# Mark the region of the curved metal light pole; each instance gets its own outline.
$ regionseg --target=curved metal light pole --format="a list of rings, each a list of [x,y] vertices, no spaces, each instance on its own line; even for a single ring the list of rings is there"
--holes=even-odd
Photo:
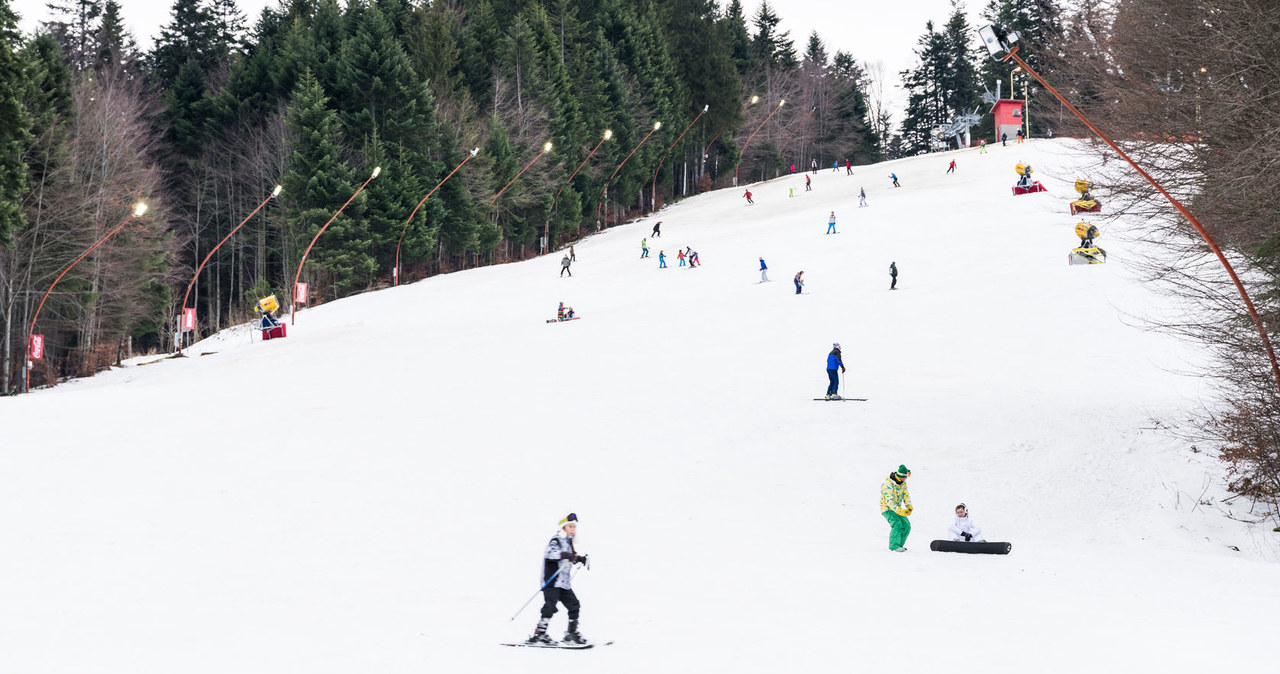
[[[537,155],[513,178],[500,190],[495,195],[486,208],[486,214],[500,196],[508,188],[544,154],[552,149],[552,143],[548,142],[543,147],[542,151]]]
[[[1017,54],[1019,47],[1011,46],[1004,31],[995,32],[989,37],[984,32],[994,28],[989,26],[979,30],[993,57],[1002,60],[1011,59],[1049,91],[1067,108],[1173,205],[1208,245],[1230,277],[1255,325],[1269,359],[1272,371],[1278,390],[1280,390],[1280,367],[1267,331],[1246,289],[1232,266],[1212,237],[1191,212],[1165,189],[1114,142],[1050,85]],[[1000,47],[1008,51],[1002,58],[997,55]],[[998,39],[999,45],[992,45]]]
[[[555,204],[563,190],[572,180],[603,143],[612,138],[612,130],[606,129],[601,140],[588,154],[557,192],[553,200],[550,210],[554,210]],[[548,219],[544,220],[543,253],[550,247],[549,236],[549,215]]]
[[[651,211],[656,210],[656,178],[665,159],[688,131],[709,109],[709,105],[705,105],[702,110],[671,145],[663,155],[654,173],[651,189]]]
[[[702,154],[702,172],[705,176],[705,164],[710,148],[723,132],[726,128],[722,128],[713,136],[711,140],[706,146]],[[754,104],[759,101],[759,95],[753,95],[743,106],[743,114],[748,109],[750,105]]]
[[[145,203],[137,203],[130,216],[104,235],[61,271],[49,287],[39,303],[30,323],[26,342],[24,364],[24,392],[29,392],[29,383],[30,367],[25,363],[30,360],[30,349],[35,326],[44,304],[54,288],[63,277],[68,272],[89,254],[136,217],[140,217],[146,212],[148,207]]]
[[[265,199],[240,223],[234,228],[220,241],[209,252],[197,267],[187,288],[181,306],[182,310],[186,308],[186,303],[192,289],[200,273],[215,252],[250,219],[273,198],[281,192],[282,187],[278,184],[269,196]],[[182,353],[183,347],[182,340],[179,338],[178,353]]]
[[[781,99],[777,107],[774,109],[748,138],[744,144],[740,153],[739,162],[735,164],[734,183],[735,188],[738,184],[738,169],[747,147],[751,141],[758,132],[785,103],[785,99]]]
[[[393,268],[393,286],[398,286],[398,281],[400,273],[400,251],[404,236],[407,231],[407,227],[423,204],[451,177],[464,165],[472,158],[476,156],[478,152],[478,148],[474,148],[464,160],[457,166],[428,193],[415,207],[402,228],[402,231],[397,243],[395,259],[395,265]]]
[[[597,213],[597,223],[600,222],[601,211],[603,203],[609,184],[629,159],[662,125],[662,121],[656,121],[651,130],[640,142],[624,159],[618,166],[606,181],[598,202]]]
[[[296,305],[295,296],[301,271],[314,244],[327,228],[341,213],[365,188],[371,181],[379,175],[381,170],[380,166],[375,168],[371,175],[361,186],[343,205],[317,233],[305,250],[295,275],[295,282],[290,291],[291,325],[296,323]]]

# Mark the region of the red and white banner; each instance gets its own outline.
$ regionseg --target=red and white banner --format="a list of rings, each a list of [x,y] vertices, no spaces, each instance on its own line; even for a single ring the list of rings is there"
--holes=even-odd
[[[297,303],[306,303],[307,301],[308,283],[296,283],[295,299]]]
[[[33,334],[31,337],[31,341],[29,347],[30,358],[34,360],[42,359],[44,348],[44,335],[40,334]]]
[[[181,322],[181,331],[184,332],[194,330],[196,323],[196,319],[195,308],[184,308],[182,313]]]

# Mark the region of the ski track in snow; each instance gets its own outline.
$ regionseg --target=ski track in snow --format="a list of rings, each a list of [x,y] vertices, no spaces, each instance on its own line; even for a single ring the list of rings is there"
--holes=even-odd
[[[1226,518],[1219,463],[1152,427],[1151,418],[1179,421],[1207,399],[1202,380],[1175,374],[1202,363],[1193,345],[1134,327],[1125,316],[1168,309],[1173,301],[1142,285],[1122,262],[1145,253],[1136,237],[1104,230],[1109,265],[1069,268],[1074,141],[1058,140],[906,159],[813,177],[814,191],[786,197],[802,174],[752,185],[753,207],[733,188],[702,195],[577,243],[573,278],[558,278],[560,253],[517,264],[466,271],[306,309],[282,341],[233,328],[190,348],[194,357],[128,367],[1,402],[0,503],[0,671],[13,673],[548,672],[824,672],[881,669],[960,672],[1215,671],[1226,661],[1242,671],[1266,671],[1280,585],[1276,535]],[[581,515],[578,546],[593,563],[575,578],[586,636],[616,645],[582,652],[501,648],[533,630],[539,599],[511,623],[508,617],[536,588],[542,547],[569,510]],[[914,513],[908,554],[889,554],[878,486],[900,462],[910,467]],[[990,540],[1013,541],[1013,553],[1000,558],[928,552],[962,500]],[[825,355],[839,341],[849,370],[842,392],[866,403],[825,405]],[[1030,161],[1049,193],[1011,197],[1016,161]],[[699,252],[702,268],[677,268],[673,255],[687,245]],[[562,299],[584,320],[546,325]],[[637,259],[655,218],[665,222],[648,259]],[[796,297],[790,279],[802,269],[808,294]],[[888,291],[891,260],[900,268],[899,291]],[[833,208],[841,236],[823,236]],[[774,283],[757,284],[762,255]],[[656,268],[660,249],[672,257],[668,270]],[[871,207],[856,207],[861,186]]]

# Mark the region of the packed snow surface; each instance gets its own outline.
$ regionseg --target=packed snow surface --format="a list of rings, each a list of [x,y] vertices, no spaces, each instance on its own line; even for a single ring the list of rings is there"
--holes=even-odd
[[[192,357],[130,367],[0,402],[4,449],[0,457],[0,671],[16,674],[527,672],[1120,672],[1269,671],[1280,592],[1276,534],[1231,519],[1245,504],[1222,502],[1223,469],[1211,452],[1159,429],[1213,403],[1195,347],[1141,327],[1143,317],[1173,305],[1124,263],[1152,252],[1122,223],[1102,227],[1110,264],[1069,267],[1067,252],[1078,243],[1068,211],[1080,148],[1071,141],[1046,141],[908,159],[814,175],[812,193],[798,174],[751,186],[756,205],[731,188],[691,198],[654,216],[577,242],[573,277],[559,277],[560,254],[438,277],[303,310],[287,338],[265,342],[240,327],[191,347]],[[541,599],[508,620],[538,586],[541,553],[561,516],[580,515],[578,547],[593,563],[574,577],[586,637],[616,644],[583,652],[501,648],[531,633]],[[890,553],[878,488],[900,463],[912,469],[913,527],[905,554]],[[1008,557],[930,553],[962,500],[989,539],[1014,543]],[[848,371],[841,392],[868,402],[825,402],[825,360],[833,342],[841,342]],[[1016,161],[1030,161],[1048,193],[1011,197]],[[582,320],[547,325],[560,300],[574,307]],[[674,254],[690,245],[704,266],[681,269]],[[642,260],[639,245],[659,217],[663,232]],[[897,290],[889,291],[889,263],[902,270]],[[796,296],[791,278],[803,269],[806,293]],[[834,209],[839,234],[823,234]],[[758,283],[762,255],[772,282]],[[564,632],[562,608],[551,633]]]

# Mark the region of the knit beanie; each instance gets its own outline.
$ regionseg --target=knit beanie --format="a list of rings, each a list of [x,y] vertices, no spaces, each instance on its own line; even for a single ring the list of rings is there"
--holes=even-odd
[[[900,465],[897,470],[896,474],[900,479],[904,479],[910,475],[911,471],[904,465]]]
[[[569,513],[566,517],[560,520],[558,526],[561,530],[565,526],[570,523],[576,524],[578,520],[576,513]]]

